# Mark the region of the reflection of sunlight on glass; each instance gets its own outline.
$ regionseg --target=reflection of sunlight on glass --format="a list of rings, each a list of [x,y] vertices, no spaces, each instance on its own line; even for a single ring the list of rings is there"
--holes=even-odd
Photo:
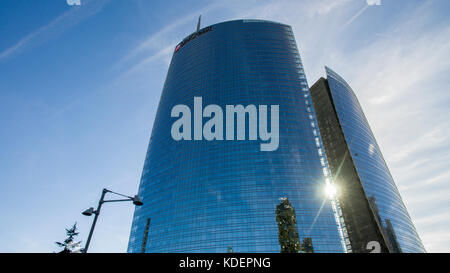
[[[331,200],[335,200],[333,199],[335,198],[337,193],[337,189],[330,181],[330,179],[326,178],[325,183],[325,189],[324,189],[326,197]],[[327,199],[324,199],[319,210],[314,219],[311,226],[306,234],[309,235],[312,230],[324,206],[327,202]]]
[[[337,189],[336,188],[333,184],[329,183],[326,183],[325,189],[325,193],[328,198],[330,199],[334,199],[337,193]]]
[[[372,144],[370,144],[368,150],[370,155],[372,156],[373,155],[375,150],[375,146]]]
[[[313,221],[311,226],[306,234],[309,235],[313,228],[319,216],[320,215],[323,208],[326,202],[326,199],[324,199],[320,208]]]

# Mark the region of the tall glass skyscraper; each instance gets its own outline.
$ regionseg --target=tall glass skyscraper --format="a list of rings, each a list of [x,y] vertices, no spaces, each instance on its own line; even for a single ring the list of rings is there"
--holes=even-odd
[[[346,228],[353,252],[363,252],[369,241],[376,241],[380,243],[382,252],[425,252],[424,248],[398,191],[359,102],[354,92],[342,77],[326,66],[327,79],[321,78],[311,88],[313,103],[317,110],[317,118],[332,175],[341,193],[338,197],[342,210]]]
[[[324,151],[308,86],[294,37],[290,26],[274,22],[255,20],[237,20],[217,24],[201,29],[190,35],[176,46],[163,89],[148,148],[139,189],[145,205],[135,210],[128,247],[128,252],[280,252],[282,244],[285,251],[324,252],[345,252],[345,229],[341,221],[339,205],[323,193],[329,179],[328,163]],[[201,97],[203,105],[215,104],[225,110],[227,105],[256,105],[279,106],[279,146],[272,151],[261,151],[260,140],[250,140],[250,114],[246,115],[245,131],[246,138],[242,140],[207,140],[201,136],[196,140],[174,140],[171,134],[172,125],[178,119],[171,116],[171,112],[175,105],[185,105],[194,110],[194,97]],[[190,117],[193,124],[197,112]],[[210,118],[201,118],[204,124]]]

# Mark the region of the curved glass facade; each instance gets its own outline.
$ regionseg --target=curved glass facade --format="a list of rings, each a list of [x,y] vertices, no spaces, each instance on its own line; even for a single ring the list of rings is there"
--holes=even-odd
[[[353,161],[369,201],[378,217],[382,223],[384,232],[391,242],[396,252],[425,252],[424,248],[402,200],[387,166],[366,118],[358,101],[353,91],[350,87],[340,76],[326,66],[327,80],[334,105],[339,121]]]
[[[323,193],[328,169],[303,68],[292,31],[290,26],[273,22],[254,20],[236,20],[213,25],[189,36],[176,47],[163,89],[144,165],[139,191],[145,205],[136,207],[127,252],[281,252],[282,246],[285,251],[344,252],[343,241],[332,203]],[[171,135],[171,127],[176,118],[171,118],[171,110],[175,105],[184,104],[194,110],[194,97],[202,97],[203,105],[215,104],[225,109],[227,105],[279,105],[279,148],[269,152],[260,150],[261,141],[249,140],[222,141],[216,140],[174,140]]]

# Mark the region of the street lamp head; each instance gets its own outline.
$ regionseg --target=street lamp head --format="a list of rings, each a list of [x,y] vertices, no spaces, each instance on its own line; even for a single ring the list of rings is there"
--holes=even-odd
[[[142,206],[143,204],[142,200],[141,199],[138,195],[135,195],[132,200],[133,200],[133,204],[137,206]]]
[[[90,216],[95,213],[94,209],[95,208],[91,207],[82,212],[82,214],[86,216]]]

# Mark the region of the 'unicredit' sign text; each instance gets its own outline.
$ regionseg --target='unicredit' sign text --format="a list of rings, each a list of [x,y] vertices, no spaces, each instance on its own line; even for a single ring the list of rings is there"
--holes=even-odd
[[[181,42],[175,47],[175,49],[174,53],[178,52],[185,44],[199,36],[211,30],[211,26],[208,26],[190,35]]]

